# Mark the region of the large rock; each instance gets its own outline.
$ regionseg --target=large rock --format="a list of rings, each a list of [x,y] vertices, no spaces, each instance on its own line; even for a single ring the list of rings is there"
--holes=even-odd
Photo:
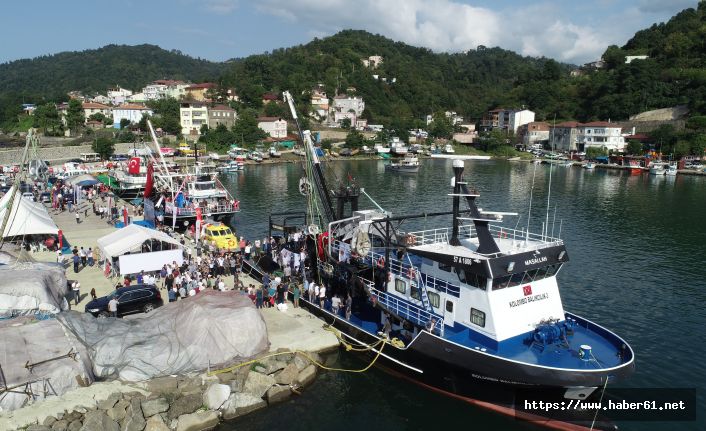
[[[270,405],[283,401],[289,398],[291,394],[291,390],[289,386],[284,386],[274,385],[267,391],[266,396],[267,400]]]
[[[52,424],[52,427],[51,427],[53,431],[66,431],[68,428],[69,422],[63,419],[62,420],[58,420]]]
[[[293,360],[294,365],[298,368],[299,371],[302,371],[312,363],[310,359],[302,353],[301,352],[297,352]]]
[[[177,418],[182,415],[192,413],[196,411],[201,406],[203,402],[201,394],[190,394],[181,397],[174,401],[170,407],[168,411],[168,418],[173,419]]]
[[[79,431],[118,431],[119,427],[117,423],[110,418],[104,411],[100,410],[87,412],[84,418],[83,424]]]
[[[234,379],[230,382],[231,392],[242,392],[247,378],[250,371],[250,368],[246,366],[240,366],[234,373]]]
[[[165,398],[161,397],[154,399],[142,400],[141,405],[143,415],[146,419],[159,413],[166,412],[169,408],[169,404]]]
[[[299,373],[299,374],[293,383],[301,386],[307,386],[315,380],[316,374],[316,365],[311,364]]]
[[[176,377],[165,376],[167,377],[160,377],[150,380],[147,384],[147,389],[151,392],[156,394],[171,393],[176,391],[178,385],[178,381]]]
[[[75,420],[71,422],[70,423],[68,427],[68,431],[77,431],[81,430],[82,424],[83,423],[79,420]]]
[[[146,424],[142,411],[141,406],[141,399],[136,397],[131,399],[129,405],[126,410],[126,415],[121,424],[120,431],[142,431]]]
[[[282,371],[275,375],[275,379],[276,383],[284,385],[288,385],[292,384],[299,374],[299,370],[295,364],[291,363],[285,367]]]
[[[261,398],[264,396],[268,389],[276,383],[274,377],[267,375],[262,374],[257,372],[251,371],[248,375],[243,388],[243,392],[245,392]]]
[[[102,401],[98,402],[97,407],[101,410],[107,410],[115,406],[118,401],[122,398],[120,394],[112,394],[106,399]]]
[[[32,424],[27,427],[25,431],[51,431],[51,429],[49,426],[37,424]]]
[[[226,421],[249,413],[253,411],[258,410],[267,406],[267,403],[262,398],[246,393],[233,393],[222,407],[223,417]]]
[[[200,431],[214,428],[219,422],[219,418],[217,413],[213,411],[202,411],[196,413],[181,415],[178,420],[177,431]]]
[[[155,415],[147,419],[145,429],[144,431],[170,431],[169,427],[165,423],[160,415]]]
[[[47,416],[42,423],[42,425],[49,427],[51,427],[57,420],[55,417],[51,416]]]
[[[230,386],[223,384],[211,384],[208,388],[203,395],[203,402],[205,406],[209,409],[214,410],[218,410],[229,397],[231,391]]]
[[[110,418],[116,421],[120,421],[125,418],[126,414],[126,410],[130,403],[129,401],[123,400],[119,400],[114,407],[110,408],[106,412]]]

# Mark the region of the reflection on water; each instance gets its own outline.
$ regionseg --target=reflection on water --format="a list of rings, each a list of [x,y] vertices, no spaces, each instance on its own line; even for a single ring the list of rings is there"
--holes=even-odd
[[[558,275],[565,308],[610,327],[630,342],[637,354],[637,372],[624,386],[651,387],[697,387],[702,407],[706,378],[704,339],[706,288],[706,177],[632,175],[628,172],[556,166],[552,170],[550,224],[556,207],[555,234],[561,228],[571,261]],[[296,429],[353,429],[348,424],[369,425],[356,415],[364,413],[366,405],[385,429],[422,429],[439,425],[436,415],[423,416],[417,411],[436,412],[459,424],[478,423],[505,429],[522,428],[516,421],[499,419],[471,407],[410,386],[374,370],[364,375],[328,375],[296,402],[265,411],[247,420],[247,430],[264,430],[279,426],[282,415],[293,414],[285,409],[307,407],[286,427]],[[332,174],[344,179],[350,173],[382,207],[397,215],[450,209],[451,160],[425,159],[417,176],[385,173],[383,161],[338,161],[329,165]],[[532,177],[536,167],[530,227],[537,232],[546,218],[549,166],[497,161],[466,161],[466,181],[481,192],[478,205],[487,210],[519,212],[520,226],[526,226]],[[247,166],[244,173],[222,179],[241,201],[243,210],[233,220],[238,233],[250,238],[266,234],[268,212],[305,209],[304,198],[297,192],[302,167],[294,164]],[[624,423],[622,429],[663,429],[665,424]],[[408,227],[416,229],[431,228],[441,221],[419,219]],[[678,429],[706,429],[703,417],[698,423],[680,423]],[[359,360],[343,354],[341,360],[355,368]],[[519,217],[506,217],[505,226],[515,227]],[[361,208],[373,208],[365,197],[361,197]],[[392,401],[401,398],[404,408]]]

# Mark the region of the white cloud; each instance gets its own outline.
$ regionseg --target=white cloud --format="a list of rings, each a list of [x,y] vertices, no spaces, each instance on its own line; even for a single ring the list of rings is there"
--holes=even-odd
[[[207,10],[213,12],[220,14],[228,14],[237,8],[238,4],[238,0],[204,0],[204,4]]]
[[[294,26],[304,26],[309,34],[330,35],[343,29],[362,29],[416,46],[426,47],[438,52],[460,52],[475,48],[479,45],[497,46],[531,56],[544,56],[567,62],[578,64],[598,59],[610,44],[622,45],[634,32],[651,24],[657,15],[666,17],[686,7],[694,6],[697,0],[643,0],[630,6],[616,0],[601,0],[596,3],[568,3],[560,5],[542,0],[532,0],[503,8],[478,7],[460,2],[472,0],[360,0],[353,2],[342,0],[260,0],[256,7],[262,12],[283,18]]]

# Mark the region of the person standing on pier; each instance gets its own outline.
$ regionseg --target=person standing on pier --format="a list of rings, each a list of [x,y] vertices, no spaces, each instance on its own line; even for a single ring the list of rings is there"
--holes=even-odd
[[[79,224],[80,222],[80,215],[78,209],[76,209],[75,214],[76,223]]]
[[[79,272],[79,268],[80,258],[78,255],[78,252],[74,252],[72,257],[73,265],[74,272],[77,273]]]

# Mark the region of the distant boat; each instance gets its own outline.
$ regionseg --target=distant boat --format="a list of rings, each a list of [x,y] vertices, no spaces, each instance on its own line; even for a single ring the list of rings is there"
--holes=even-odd
[[[595,169],[595,164],[592,162],[587,162],[589,163],[585,163],[582,167],[585,169],[589,169],[590,170]]]
[[[561,164],[561,166],[568,167],[572,167],[574,164],[574,162],[570,160],[568,160]]]
[[[243,169],[243,165],[240,164],[236,161],[229,161],[227,164],[223,165],[218,168],[219,172],[224,173],[231,173],[239,171]]]
[[[676,176],[678,172],[677,167],[676,165],[672,164],[670,164],[667,168],[665,172],[665,175],[670,176]]]
[[[403,156],[407,154],[408,150],[407,146],[397,138],[395,137],[396,138],[392,138],[392,142],[390,144],[390,152],[395,155],[398,156]]]
[[[378,154],[389,154],[391,150],[390,147],[385,147],[381,144],[376,144],[374,147],[374,148]]]
[[[397,162],[392,162],[385,165],[385,169],[392,172],[409,173],[414,173],[418,172],[420,165],[417,157],[408,154],[402,159]]]
[[[652,175],[665,175],[666,171],[665,167],[665,163],[661,162],[651,162],[649,168],[649,174]]]
[[[447,154],[453,154],[456,152],[451,144],[446,144],[446,145],[443,152]]]

